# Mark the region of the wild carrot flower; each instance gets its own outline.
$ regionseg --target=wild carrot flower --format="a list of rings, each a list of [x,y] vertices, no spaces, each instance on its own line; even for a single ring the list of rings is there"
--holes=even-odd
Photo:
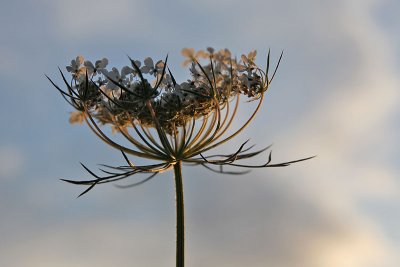
[[[82,165],[94,178],[85,181],[63,180],[70,183],[89,186],[79,196],[86,193],[97,185],[121,180],[137,174],[150,174],[143,180],[128,186],[134,186],[149,180],[159,173],[174,169],[176,189],[177,209],[177,266],[184,267],[184,223],[183,188],[181,168],[183,163],[190,165],[199,165],[217,173],[242,174],[248,171],[225,171],[222,166],[245,168],[283,167],[312,157],[275,164],[271,164],[271,151],[266,162],[259,165],[250,165],[239,162],[256,156],[268,149],[269,147],[256,151],[251,151],[252,147],[247,147],[247,140],[236,151],[221,155],[208,155],[209,151],[231,140],[245,129],[253,119],[260,108],[265,94],[274,78],[282,57],[281,55],[274,69],[270,75],[270,53],[268,53],[266,68],[262,69],[255,64],[256,51],[252,51],[247,55],[242,55],[239,61],[232,57],[231,53],[227,48],[217,52],[211,47],[206,51],[184,48],[181,53],[186,57],[185,64],[191,64],[190,71],[191,77],[186,81],[178,83],[167,65],[168,56],[164,60],[158,60],[156,65],[151,57],[145,58],[143,64],[137,60],[130,59],[131,66],[124,66],[121,71],[114,67],[109,72],[106,68],[109,60],[104,58],[93,63],[84,60],[82,56],[78,56],[66,69],[72,76],[70,82],[60,70],[66,89],[62,89],[47,77],[62,96],[76,111],[71,113],[70,122],[77,123],[85,122],[97,137],[109,145],[121,151],[126,162],[125,166],[115,166],[103,165],[101,177]],[[250,117],[238,128],[229,132],[237,113],[241,97],[256,104]],[[102,130],[102,125],[109,125],[129,142],[131,146],[120,145]],[[130,161],[128,155],[156,161],[152,164],[139,166]],[[200,64],[199,58],[208,58],[207,64]]]

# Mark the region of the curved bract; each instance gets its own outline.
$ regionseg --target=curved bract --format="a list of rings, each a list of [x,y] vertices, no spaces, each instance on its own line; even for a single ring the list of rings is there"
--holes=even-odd
[[[247,55],[242,55],[239,61],[233,57],[228,49],[217,51],[209,47],[206,51],[196,52],[192,49],[183,49],[182,53],[187,59],[184,63],[190,65],[190,79],[181,83],[177,82],[167,64],[168,57],[155,63],[152,58],[145,58],[143,62],[129,58],[131,66],[125,66],[120,70],[114,67],[107,70],[108,60],[104,58],[93,63],[85,60],[80,56],[73,60],[66,70],[72,74],[70,82],[60,70],[66,89],[62,89],[49,78],[51,82],[70,105],[77,109],[70,116],[70,122],[86,122],[92,131],[103,141],[122,152],[128,165],[115,167],[105,165],[101,171],[106,175],[101,177],[84,167],[96,179],[85,181],[64,180],[72,183],[89,185],[82,195],[98,184],[117,181],[138,173],[152,173],[145,181],[164,171],[172,169],[177,162],[200,165],[219,173],[240,174],[247,172],[224,172],[221,168],[217,170],[207,165],[226,165],[250,168],[287,166],[291,163],[308,159],[308,158],[276,164],[270,164],[271,154],[267,163],[254,166],[235,163],[239,160],[247,159],[263,152],[268,148],[253,152],[248,151],[253,147],[245,148],[246,142],[233,154],[204,156],[204,153],[234,138],[251,122],[260,107],[281,60],[281,55],[270,76],[270,53],[268,53],[266,69],[261,69],[255,64],[256,52],[252,51]],[[255,105],[254,110],[247,120],[237,129],[230,130],[238,110],[241,97]],[[117,143],[101,129],[103,125],[110,125],[114,131],[122,135],[132,146],[128,147]],[[144,166],[136,166],[128,159],[127,154],[158,161],[160,163]],[[141,181],[132,185],[144,183]],[[199,62],[206,61],[205,65]]]

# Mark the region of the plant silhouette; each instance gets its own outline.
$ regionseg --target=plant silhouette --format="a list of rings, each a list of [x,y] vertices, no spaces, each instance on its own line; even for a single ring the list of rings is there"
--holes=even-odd
[[[97,185],[119,181],[138,174],[148,174],[143,180],[124,186],[118,185],[123,188],[137,186],[153,178],[158,174],[170,170],[174,170],[176,201],[177,239],[176,246],[176,267],[183,267],[185,262],[184,253],[184,206],[182,164],[202,166],[216,173],[235,174],[245,174],[252,168],[281,167],[313,158],[309,157],[280,163],[271,163],[271,151],[265,163],[258,165],[245,164],[240,162],[266,152],[270,147],[254,151],[252,146],[247,146],[248,140],[231,153],[225,154],[207,155],[209,151],[229,141],[241,133],[251,122],[260,108],[265,94],[274,78],[282,57],[282,53],[272,72],[270,68],[270,53],[268,52],[266,66],[263,70],[255,64],[256,51],[252,51],[238,60],[232,57],[231,52],[227,49],[216,51],[212,48],[196,51],[186,48],[181,51],[186,58],[184,65],[190,65],[190,79],[181,83],[177,82],[167,64],[168,57],[155,63],[149,56],[143,62],[129,58],[131,64],[120,69],[114,68],[107,70],[108,60],[104,58],[93,63],[80,56],[73,60],[67,70],[72,76],[70,82],[59,68],[66,89],[62,89],[46,76],[63,97],[76,111],[71,113],[70,123],[86,123],[96,136],[109,145],[121,151],[126,164],[122,166],[101,165],[102,175],[98,175],[82,164],[83,168],[94,178],[82,181],[62,179],[69,183],[88,186],[79,196],[84,195]],[[254,110],[245,122],[235,130],[230,131],[239,107],[241,97],[247,98],[246,102],[255,104]],[[123,136],[132,146],[128,147],[118,143],[101,128],[106,125],[110,125],[113,131]],[[148,165],[134,165],[127,155],[144,158],[155,162]],[[224,170],[224,166],[228,166],[246,169],[241,171]],[[207,64],[201,64],[199,60],[206,60]]]

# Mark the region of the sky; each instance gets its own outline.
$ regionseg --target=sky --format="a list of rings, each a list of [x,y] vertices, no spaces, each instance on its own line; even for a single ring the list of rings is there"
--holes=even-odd
[[[129,63],[126,55],[142,60],[147,56],[163,59],[168,52],[170,67],[178,79],[185,80],[189,72],[181,66],[181,48],[188,47],[202,49],[211,46],[217,49],[228,48],[237,56],[256,48],[258,52],[257,64],[264,66],[268,48],[275,63],[283,50],[284,55],[277,75],[267,94],[261,110],[249,128],[223,149],[230,150],[250,138],[250,142],[260,148],[273,144],[273,161],[278,162],[316,155],[314,159],[284,168],[255,170],[243,176],[219,175],[197,167],[184,166],[186,225],[186,261],[188,266],[317,267],[395,267],[400,265],[400,172],[399,137],[400,33],[400,3],[394,0],[282,1],[264,0],[177,1],[101,0],[94,1],[2,0],[0,12],[0,195],[0,266],[77,266],[175,266],[175,228],[174,187],[172,173],[165,173],[139,187],[122,190],[111,185],[99,186],[81,198],[76,198],[83,188],[64,183],[58,179],[83,179],[88,177],[79,162],[95,169],[99,163],[119,165],[123,163],[120,153],[102,143],[85,126],[69,125],[68,118],[71,108],[45,78],[45,73],[61,84],[57,66],[63,68],[79,54],[91,61],[107,56],[111,66],[123,67]]]

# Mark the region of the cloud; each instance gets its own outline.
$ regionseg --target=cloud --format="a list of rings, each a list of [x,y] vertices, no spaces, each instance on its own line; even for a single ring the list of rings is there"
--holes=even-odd
[[[241,177],[207,177],[207,173],[197,172],[186,176],[190,179],[186,184],[186,198],[189,203],[187,224],[190,252],[194,264],[225,266],[271,266],[290,267],[349,266],[354,267],[377,266],[394,266],[397,261],[391,242],[381,232],[378,225],[345,199],[341,202],[342,191],[327,187],[314,179],[314,185],[305,185],[306,180],[301,177],[289,177],[285,168],[278,171],[263,170]],[[192,178],[202,177],[202,181],[192,182]]]
[[[328,93],[313,109],[287,132],[298,137],[296,141],[287,134],[283,134],[282,140],[293,140],[289,145],[298,151],[312,151],[320,155],[321,159],[306,176],[319,174],[328,176],[336,180],[340,179],[344,186],[354,184],[352,193],[363,190],[372,194],[384,196],[388,193],[397,193],[399,189],[399,184],[396,178],[396,171],[388,169],[388,166],[384,165],[385,157],[390,157],[381,148],[382,140],[394,144],[397,140],[388,140],[390,131],[393,113],[396,109],[397,101],[400,95],[397,89],[399,80],[393,71],[395,63],[391,57],[393,53],[393,48],[374,22],[369,8],[365,7],[364,13],[359,10],[347,18],[346,26],[342,30],[349,33],[349,38],[354,44],[354,51],[357,55],[356,61],[360,63],[349,74],[351,80],[340,80],[335,84],[321,84]],[[312,140],[307,142],[297,142],[297,140]],[[328,169],[333,170],[326,174]],[[344,22],[346,17],[341,17]],[[380,49],[374,49],[377,45]]]
[[[377,229],[352,213],[335,210],[325,205],[326,201],[303,197],[295,190],[266,177],[253,177],[249,183],[249,177],[234,179],[228,177],[221,180],[213,178],[212,189],[207,179],[193,184],[187,179],[186,199],[189,208],[187,214],[187,264],[196,267],[206,266],[239,267],[245,266],[260,267],[268,265],[283,267],[354,267],[397,266],[389,264],[393,259],[390,253],[391,247],[380,235]],[[0,261],[1,265],[21,267],[29,265],[34,266],[125,266],[129,264],[137,266],[158,266],[174,264],[174,213],[158,220],[144,221],[134,216],[130,219],[123,215],[126,211],[122,211],[111,218],[105,218],[109,212],[105,211],[103,218],[97,218],[91,213],[75,218],[67,218],[56,224],[37,225],[27,217],[23,222],[18,222],[19,228],[18,234],[4,233],[3,238],[8,241],[0,246]],[[196,177],[202,176],[202,172],[196,172]],[[126,218],[121,221],[120,216]]]
[[[133,221],[129,222],[103,221],[80,220],[79,222],[72,221],[68,224],[60,224],[56,226],[51,226],[41,229],[40,233],[25,233],[23,238],[16,239],[5,246],[0,245],[1,253],[0,263],[4,266],[22,267],[27,266],[40,266],[47,267],[58,266],[62,267],[73,266],[97,266],[101,267],[112,266],[156,266],[173,265],[174,258],[173,253],[174,242],[160,242],[160,236],[162,241],[166,239],[173,240],[173,231],[163,232],[164,228],[160,227],[150,228],[158,225],[138,225]]]

